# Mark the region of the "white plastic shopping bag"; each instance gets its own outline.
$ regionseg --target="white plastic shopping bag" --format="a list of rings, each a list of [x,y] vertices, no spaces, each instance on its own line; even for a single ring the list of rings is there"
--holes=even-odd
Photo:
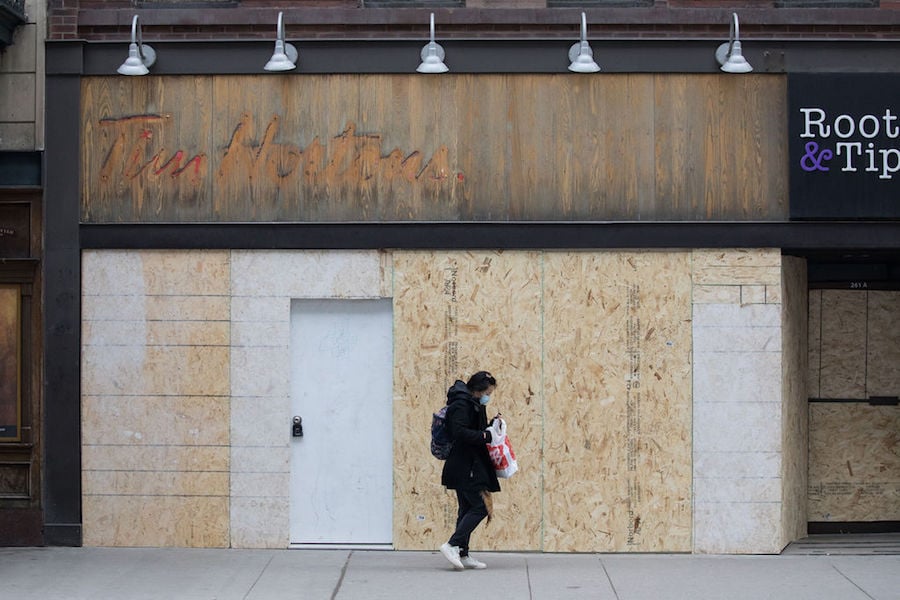
[[[491,432],[492,440],[487,445],[496,473],[499,478],[510,478],[518,469],[516,457],[506,432],[506,422],[502,419],[496,418],[488,428]]]

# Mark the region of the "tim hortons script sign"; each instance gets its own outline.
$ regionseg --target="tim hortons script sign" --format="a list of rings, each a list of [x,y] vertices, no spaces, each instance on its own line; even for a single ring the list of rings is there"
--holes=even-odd
[[[182,202],[183,207],[166,209],[186,211],[202,202],[203,191],[211,186],[222,196],[212,205],[213,212],[240,216],[241,206],[247,203],[258,208],[280,203],[282,211],[298,210],[297,217],[304,216],[303,204],[325,204],[319,212],[329,213],[329,203],[336,216],[348,209],[338,206],[349,202],[362,217],[376,208],[375,198],[386,192],[397,202],[413,203],[417,196],[453,195],[455,185],[465,182],[465,174],[452,167],[447,146],[439,145],[428,155],[418,149],[386,148],[381,133],[358,132],[355,122],[347,122],[343,130],[324,140],[317,136],[305,143],[286,140],[280,129],[281,118],[276,113],[259,127],[253,114],[243,113],[231,130],[228,138],[210,148],[171,146],[172,130],[181,126],[172,115],[163,113],[133,115],[101,119],[98,123],[101,143],[98,179],[100,196],[112,195],[133,200],[132,207],[143,213],[145,201],[159,194],[149,207],[162,212],[166,203]],[[368,205],[359,206],[359,199],[368,200]]]
[[[762,75],[728,79],[712,75],[613,74],[602,78],[574,78],[563,75],[456,75],[437,78],[402,75],[211,76],[134,78],[90,77],[83,79],[81,102],[81,220],[86,223],[128,223],[430,221],[779,220],[786,218],[786,79]]]

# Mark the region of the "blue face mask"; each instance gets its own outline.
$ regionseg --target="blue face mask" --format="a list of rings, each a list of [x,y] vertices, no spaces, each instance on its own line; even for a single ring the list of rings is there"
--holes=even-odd
[[[490,399],[490,395],[486,394],[479,398],[481,405],[486,405],[489,403]]]

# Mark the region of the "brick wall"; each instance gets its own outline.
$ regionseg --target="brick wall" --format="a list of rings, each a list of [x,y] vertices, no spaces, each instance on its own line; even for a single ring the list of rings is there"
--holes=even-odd
[[[442,38],[484,38],[571,37],[578,28],[581,10],[587,12],[591,38],[673,38],[720,37],[731,11],[737,11],[741,19],[741,35],[746,38],[789,38],[884,39],[900,37],[900,0],[848,2],[820,1],[822,8],[809,8],[809,0],[802,5],[782,0],[751,0],[742,2],[726,0],[656,0],[652,6],[625,6],[622,2],[585,1],[582,8],[548,8],[547,0],[529,0],[525,3],[506,0],[467,0],[465,8],[447,8],[446,2],[412,2],[408,9],[372,8],[357,0],[307,0],[279,3],[268,0],[170,0],[142,1],[50,0],[49,9],[48,39],[122,40],[130,33],[131,14],[140,14],[145,40],[257,39],[270,37],[278,10],[284,11],[287,35],[292,38],[398,38],[421,37],[430,12],[435,12]]]

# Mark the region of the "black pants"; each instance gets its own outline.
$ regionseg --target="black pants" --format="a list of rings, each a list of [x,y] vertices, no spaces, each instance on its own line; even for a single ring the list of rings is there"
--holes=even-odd
[[[456,490],[459,508],[456,529],[450,539],[448,544],[460,547],[460,556],[468,556],[470,536],[475,529],[489,514],[481,492],[472,490]]]

